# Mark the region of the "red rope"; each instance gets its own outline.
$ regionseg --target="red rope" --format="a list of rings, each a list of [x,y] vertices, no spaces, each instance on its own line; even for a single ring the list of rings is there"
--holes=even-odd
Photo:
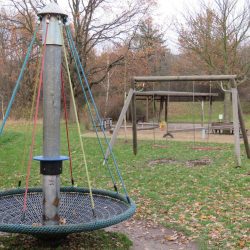
[[[36,128],[38,117],[39,103],[41,91],[43,80],[43,75],[45,60],[46,44],[48,31],[48,27],[49,23],[47,23],[46,28],[46,33],[44,43],[44,50],[42,56],[42,62],[40,74],[39,84],[37,97],[36,102],[36,107],[35,112],[33,129],[32,134],[32,142],[30,147],[29,158],[27,169],[26,180],[26,186],[25,190],[24,199],[23,212],[25,212],[27,208],[27,196],[29,185],[29,181],[31,169],[33,154],[34,145],[35,141]]]
[[[71,181],[72,185],[74,185],[73,173],[72,162],[71,154],[70,141],[69,137],[68,120],[68,116],[66,104],[66,98],[64,84],[62,69],[61,67],[61,78],[62,92],[64,107],[65,124],[66,128],[67,141],[68,147],[68,152],[70,165],[70,169]]]

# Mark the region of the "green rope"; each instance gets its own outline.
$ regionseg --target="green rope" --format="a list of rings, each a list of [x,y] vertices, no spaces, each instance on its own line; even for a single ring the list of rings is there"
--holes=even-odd
[[[122,176],[115,157],[111,147],[108,140],[101,122],[100,114],[99,113],[95,102],[91,91],[89,83],[80,60],[80,58],[75,46],[72,35],[68,26],[66,26],[66,31],[68,35],[67,37],[69,41],[69,44],[71,44],[70,48],[74,57],[75,57],[77,61],[76,66],[77,68],[79,66],[81,70],[82,75],[89,94],[91,100],[97,117],[100,124],[101,129],[104,137],[104,139],[108,147],[114,164],[116,169],[117,174],[119,178],[125,194],[126,194],[128,201],[130,200]],[[86,97],[86,92],[81,79],[80,78],[80,83],[84,94]]]
[[[80,67],[81,71],[82,74],[92,102],[96,115],[101,126],[100,125],[104,138],[104,139],[108,147],[111,154],[114,165],[116,169],[116,171],[122,186],[125,194],[126,194],[128,201],[129,197],[123,180],[117,163],[114,155],[110,145],[107,138],[101,122],[101,119],[97,108],[87,79],[80,61],[79,55],[77,52],[72,36],[70,32],[69,27],[66,27],[67,37],[71,52],[74,58],[77,71],[79,80],[81,85],[85,100],[88,106],[87,96],[85,88],[83,85],[83,83],[78,67]],[[105,159],[105,155],[103,150],[105,163],[107,163],[107,159]],[[91,111],[89,108],[90,113],[91,115]]]
[[[94,210],[95,206],[93,197],[91,184],[89,176],[88,165],[87,166],[86,156],[82,139],[81,134],[81,130],[79,120],[78,118],[76,104],[73,89],[70,73],[67,56],[66,50],[63,37],[63,32],[61,27],[62,47],[63,45],[63,47],[65,63],[66,63],[66,68],[69,80],[69,84],[70,88],[71,96],[73,102],[73,106],[76,120],[78,132],[79,139],[82,153],[82,158],[85,168],[86,174],[89,190],[91,202],[92,209]]]
[[[105,158],[105,154],[104,149],[99,136],[96,123],[91,109],[89,101],[87,97],[86,92],[82,92],[84,93],[84,97],[88,110],[91,120],[93,126],[95,130],[95,135],[96,133],[98,143],[100,147],[104,160]],[[110,176],[112,180],[114,188],[115,191],[118,192],[118,189],[115,178],[113,175],[112,171],[107,160],[105,160],[105,164],[108,170]],[[78,78],[81,84],[82,84],[81,74],[80,73],[78,65],[77,67],[77,62],[75,57],[73,57],[75,62]],[[68,39],[68,43],[70,47],[70,48],[72,52],[72,46]],[[68,38],[68,34],[66,33],[67,34],[67,38]]]
[[[37,25],[33,35],[32,39],[25,57],[25,59],[22,66],[19,76],[12,94],[10,101],[9,101],[5,116],[1,125],[0,130],[0,135],[2,135],[3,130],[7,120],[10,114],[11,108],[13,104],[14,100],[18,90],[19,90],[22,78],[23,78],[24,72],[26,68],[28,60],[30,56],[32,49],[33,46],[35,42],[36,36],[39,26],[40,25]]]

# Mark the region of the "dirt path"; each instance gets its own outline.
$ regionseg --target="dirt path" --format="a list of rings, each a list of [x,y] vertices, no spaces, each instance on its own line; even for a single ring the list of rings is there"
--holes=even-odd
[[[181,233],[163,227],[158,225],[153,224],[152,222],[146,221],[141,221],[132,219],[116,225],[115,225],[106,229],[107,231],[120,232],[126,234],[130,239],[133,243],[131,250],[185,250],[196,250],[199,248],[195,242],[191,242]]]
[[[202,138],[202,136],[201,131],[196,131],[195,134],[192,131],[186,132],[173,133],[174,138],[162,138],[165,133],[165,129],[162,130],[158,128],[154,130],[150,130],[138,131],[137,136],[139,141],[140,140],[159,140],[168,142],[175,141],[194,141],[198,142],[223,143],[229,143],[233,144],[234,142],[234,137],[235,136],[231,135],[213,134],[205,135],[205,138]],[[132,139],[132,130],[127,128],[127,132],[125,137],[124,129],[120,129],[119,131],[118,138],[121,139]],[[93,132],[90,131],[83,134],[83,137],[94,137],[97,135]],[[111,134],[107,131],[106,135],[111,138]]]

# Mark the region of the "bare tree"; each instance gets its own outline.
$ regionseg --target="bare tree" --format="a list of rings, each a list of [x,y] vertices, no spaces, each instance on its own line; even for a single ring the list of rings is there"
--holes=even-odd
[[[95,48],[100,48],[107,43],[114,44],[122,42],[137,29],[140,19],[146,14],[153,2],[154,1],[144,1],[138,0],[125,2],[125,1],[90,0],[86,1],[80,0],[68,0],[73,18],[74,28],[74,35],[77,48],[81,57],[82,63],[86,71],[88,76],[92,77],[91,85],[98,84],[104,80],[109,70],[123,59],[123,56],[116,58],[107,65],[94,65],[94,63],[89,60]]]
[[[140,20],[149,10],[154,4],[154,0],[130,0],[126,1],[118,0],[68,0],[69,11],[69,19],[73,21],[72,30],[77,49],[83,66],[89,79],[91,87],[100,83],[104,80],[111,69],[121,63],[124,57],[123,55],[119,55],[107,64],[97,64],[96,59],[99,53],[107,43],[111,46],[120,43],[133,33],[136,29]],[[0,15],[1,20],[6,20],[16,25],[16,27],[27,30],[29,33],[33,33],[36,13],[50,1],[44,0],[7,0],[8,8],[14,10],[12,15],[8,11],[6,15]],[[73,58],[70,56],[71,73],[74,79],[77,79],[75,67],[73,65]],[[79,87],[74,86],[75,96],[77,97],[80,91]],[[23,16],[21,21],[16,17]]]
[[[242,9],[239,5],[237,0],[215,0],[213,6],[206,5],[205,2],[201,3],[201,11],[194,13],[190,11],[184,16],[185,20],[185,24],[182,24],[177,27],[177,31],[179,36],[179,42],[183,53],[188,51],[196,55],[207,67],[207,72],[217,74],[237,74],[243,78],[247,75],[250,69],[250,59],[242,63],[240,52],[242,46],[249,41],[250,14],[248,5],[246,0],[245,5]],[[224,103],[224,120],[228,122],[230,119],[230,95],[225,92]],[[224,87],[230,88],[230,84]]]

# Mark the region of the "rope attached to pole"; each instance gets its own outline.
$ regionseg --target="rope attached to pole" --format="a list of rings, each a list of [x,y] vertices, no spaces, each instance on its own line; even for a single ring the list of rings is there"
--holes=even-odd
[[[79,140],[81,148],[82,154],[82,158],[85,168],[87,180],[88,184],[91,203],[93,214],[95,217],[95,211],[94,213],[95,206],[93,197],[91,184],[89,176],[88,166],[87,164],[85,151],[81,135],[81,130],[79,120],[78,118],[76,104],[73,89],[70,73],[68,62],[66,49],[65,47],[64,40],[65,39],[62,39],[62,43],[64,55],[65,62],[68,76],[70,89],[73,106],[77,125]],[[63,32],[61,28],[61,33],[62,37],[63,38]]]
[[[123,189],[128,201],[130,204],[130,200],[123,180],[117,163],[111,147],[106,136],[101,120],[99,113],[92,94],[87,78],[82,65],[80,59],[79,55],[77,51],[74,43],[73,38],[69,29],[69,27],[66,27],[66,31],[68,35],[69,43],[70,44],[71,44],[70,48],[71,48],[73,56],[77,59],[78,65],[80,66],[81,72],[83,76],[85,83],[86,86],[92,103],[98,120],[100,124],[101,129],[104,136],[104,139],[109,149],[109,151],[112,157],[116,170],[118,176],[122,185]],[[84,87],[82,81],[80,81],[82,89],[85,94],[84,94],[86,97],[86,92]],[[77,67],[77,62],[76,65]]]
[[[105,155],[103,146],[100,139],[94,117],[92,113],[90,105],[87,97],[86,92],[82,92],[84,93],[84,97],[91,119],[92,124],[95,130],[95,131],[97,138],[99,146],[100,146],[103,157],[105,158]],[[118,190],[115,179],[110,168],[109,164],[107,160],[104,160],[104,162],[107,167],[113,183],[114,189],[117,193],[118,191]],[[79,69],[77,65],[77,62],[75,58],[74,58],[79,81],[82,82],[82,81]],[[71,46],[70,42],[69,45],[70,46]]]
[[[0,127],[0,135],[2,134],[4,127],[10,114],[11,108],[13,104],[16,94],[20,87],[21,81],[23,78],[23,77],[27,64],[29,58],[32,50],[32,48],[35,42],[36,36],[39,26],[40,25],[37,25],[35,30],[30,44],[27,51],[22,67],[17,81],[10,100],[8,104],[4,118]]]
[[[42,60],[43,51],[41,51],[40,56],[40,58],[38,60],[37,70],[35,80],[35,87],[33,93],[32,102],[31,111],[30,109],[29,120],[27,121],[32,121],[32,118],[34,114],[34,111],[37,93],[37,89],[39,84],[39,80],[40,70],[39,70],[41,66]],[[25,133],[26,137],[25,139],[25,143],[22,156],[21,166],[24,166],[25,164],[25,158],[27,154],[28,148],[28,135],[27,137],[28,129],[28,122],[25,127]],[[21,180],[19,180],[18,185],[19,188],[21,185]]]
[[[73,171],[72,162],[71,152],[70,143],[69,133],[68,124],[68,116],[66,104],[66,99],[64,83],[62,69],[61,70],[61,79],[62,91],[61,89],[63,99],[64,109],[65,124],[66,130],[67,143],[68,149],[69,161],[70,165],[70,169],[71,183],[73,187],[74,185]]]
[[[30,147],[29,158],[28,167],[27,165],[26,184],[24,197],[23,214],[23,218],[24,220],[26,209],[27,211],[27,197],[29,185],[29,180],[33,155],[33,151],[34,147],[35,139],[36,128],[38,116],[39,107],[39,103],[41,91],[43,80],[43,75],[45,60],[46,48],[46,44],[48,31],[48,27],[49,23],[47,23],[46,26],[46,31],[44,43],[44,47],[42,59],[42,63],[41,67],[39,83],[38,90],[36,105],[34,120],[34,124],[32,134],[32,142]]]
[[[71,41],[66,27],[66,31],[68,43],[72,54],[74,59],[77,72],[79,81],[81,85],[84,96],[85,101],[90,115],[93,127],[94,127],[98,142],[99,145],[101,149],[102,154],[104,158],[104,162],[107,167],[113,183],[115,191],[118,192],[118,190],[115,179],[113,175],[108,162],[106,158],[105,159],[105,154],[103,146],[99,137],[99,136],[96,123],[91,109],[85,89],[83,85],[83,84],[80,71],[78,66],[78,62],[76,56],[74,52],[73,46]],[[101,129],[102,131],[106,140],[106,143],[108,143],[107,140],[105,133],[103,130],[102,124],[100,121]],[[109,148],[110,150],[110,145]]]

